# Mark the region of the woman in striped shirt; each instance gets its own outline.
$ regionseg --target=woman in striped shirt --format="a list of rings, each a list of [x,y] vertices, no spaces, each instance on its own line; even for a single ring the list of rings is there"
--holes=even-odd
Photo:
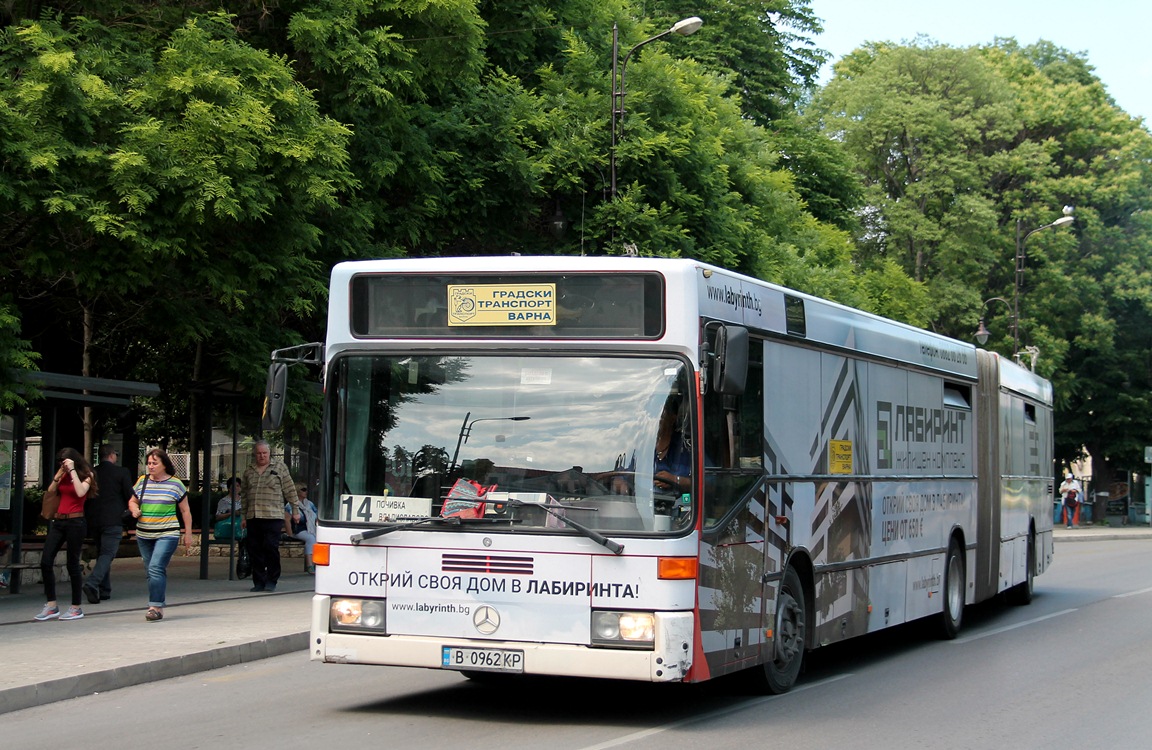
[[[162,620],[166,593],[167,567],[180,541],[180,519],[183,518],[185,554],[189,554],[192,540],[191,515],[185,485],[174,476],[175,468],[168,454],[163,449],[153,448],[146,455],[146,475],[140,478],[134,488],[134,495],[129,501],[129,509],[137,521],[136,539],[147,574],[149,603],[146,618],[149,622]]]

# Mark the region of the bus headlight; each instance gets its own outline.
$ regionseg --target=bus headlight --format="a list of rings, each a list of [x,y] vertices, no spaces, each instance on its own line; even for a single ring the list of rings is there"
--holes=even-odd
[[[592,642],[596,645],[608,645],[618,647],[650,648],[654,647],[654,634],[655,616],[651,612],[594,611],[592,615]]]
[[[370,631],[376,633],[385,633],[385,600],[367,599],[332,599],[330,609],[330,631],[335,632],[361,632]]]

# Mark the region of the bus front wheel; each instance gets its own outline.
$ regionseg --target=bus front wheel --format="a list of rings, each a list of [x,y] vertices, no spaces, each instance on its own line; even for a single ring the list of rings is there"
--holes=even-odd
[[[793,567],[789,566],[784,575],[777,598],[771,653],[758,672],[758,684],[770,694],[781,694],[787,692],[795,683],[801,670],[806,644],[807,613],[805,592],[800,576]]]

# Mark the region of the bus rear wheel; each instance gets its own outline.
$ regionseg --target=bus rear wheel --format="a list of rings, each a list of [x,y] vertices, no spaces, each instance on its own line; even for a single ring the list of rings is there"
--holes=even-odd
[[[1009,603],[1019,605],[1029,605],[1033,599],[1036,562],[1036,540],[1034,532],[1029,534],[1026,558],[1026,576],[1024,581],[1016,585],[1007,591]]]
[[[782,580],[776,603],[776,610],[770,658],[756,671],[758,687],[771,694],[781,694],[787,692],[795,683],[801,670],[806,646],[807,611],[805,591],[800,577],[794,568],[788,567]]]
[[[940,616],[941,634],[946,639],[956,639],[961,627],[965,600],[965,562],[958,542],[954,537],[950,543],[945,563],[943,587],[943,611]]]

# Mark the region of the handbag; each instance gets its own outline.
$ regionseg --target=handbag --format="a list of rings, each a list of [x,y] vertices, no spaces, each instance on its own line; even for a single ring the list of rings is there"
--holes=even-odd
[[[123,528],[130,530],[134,530],[137,526],[138,518],[134,516],[128,507],[122,513],[121,519]],[[142,504],[142,499],[147,487],[148,479],[147,475],[142,475],[141,479],[142,483],[138,503]]]
[[[54,488],[55,482],[43,493],[42,501],[41,516],[47,520],[51,520],[55,518],[59,505],[60,499],[58,491]]]
[[[246,529],[239,527],[239,520],[234,516],[217,521],[213,529],[214,540],[221,541],[233,539],[242,540],[246,535]]]
[[[302,507],[301,509],[298,521],[292,520],[290,521],[292,533],[293,536],[308,530],[307,521],[307,517]]]

